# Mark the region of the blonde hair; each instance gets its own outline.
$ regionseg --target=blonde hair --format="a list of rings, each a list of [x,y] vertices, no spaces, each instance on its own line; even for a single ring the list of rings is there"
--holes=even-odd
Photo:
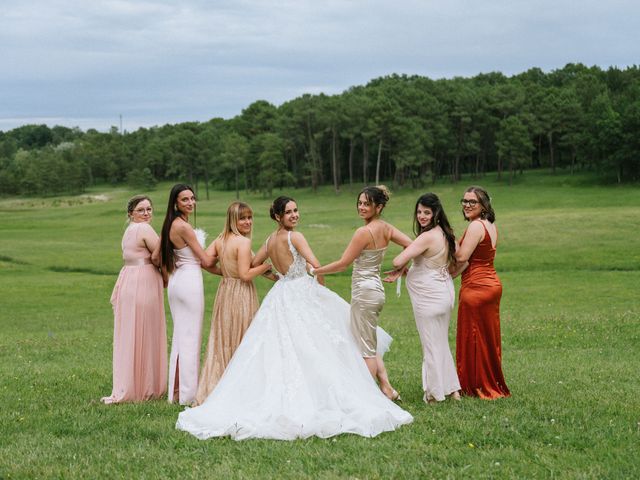
[[[218,237],[222,240],[225,240],[231,233],[240,236],[246,236],[247,238],[251,238],[251,233],[245,235],[239,232],[237,225],[240,218],[246,213],[253,214],[251,207],[247,204],[243,202],[236,201],[231,203],[228,208],[227,211],[224,228]]]

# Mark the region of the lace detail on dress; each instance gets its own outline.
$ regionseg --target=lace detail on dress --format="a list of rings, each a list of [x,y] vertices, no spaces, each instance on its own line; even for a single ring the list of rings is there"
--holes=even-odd
[[[287,239],[289,248],[293,258],[293,261],[288,270],[286,275],[283,276],[284,279],[292,279],[301,277],[307,274],[306,267],[306,260],[299,253],[294,246],[291,241],[291,233],[289,230]]]

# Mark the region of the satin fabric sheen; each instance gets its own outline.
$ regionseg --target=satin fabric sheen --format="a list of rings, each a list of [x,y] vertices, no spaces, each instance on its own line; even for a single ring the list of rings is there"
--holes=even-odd
[[[449,327],[455,296],[453,282],[448,271],[448,249],[446,243],[443,249],[431,256],[418,255],[408,272],[406,282],[412,304],[416,325],[420,338],[423,352],[422,373],[422,382],[425,401],[433,400],[444,401],[446,396],[461,389],[448,340]]]
[[[462,274],[458,312],[456,354],[458,375],[463,393],[470,396],[475,396],[485,399],[493,399],[510,396],[510,392],[506,384],[502,370],[502,358],[499,308],[502,292],[502,285],[493,266],[496,250],[491,243],[491,238],[483,223],[485,230],[484,239],[479,243],[470,258],[468,267]],[[465,241],[462,235],[461,244]]]
[[[378,319],[385,302],[385,293],[380,276],[380,268],[387,248],[379,248],[381,249],[363,250],[354,262],[352,275],[351,320],[351,330],[363,357],[367,358],[375,357],[378,343],[377,338],[377,329]]]

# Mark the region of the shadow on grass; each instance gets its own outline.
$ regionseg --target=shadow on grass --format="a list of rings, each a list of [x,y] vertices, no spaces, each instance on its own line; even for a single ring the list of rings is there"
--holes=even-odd
[[[30,265],[30,263],[25,261],[19,260],[8,256],[0,255],[0,261],[19,265]]]
[[[89,268],[68,267],[62,266],[50,266],[45,269],[57,273],[80,273],[96,275],[118,275],[118,271],[106,270],[101,270]]]

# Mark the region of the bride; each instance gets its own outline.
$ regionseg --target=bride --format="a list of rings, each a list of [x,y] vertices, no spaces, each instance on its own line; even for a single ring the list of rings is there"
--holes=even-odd
[[[348,303],[307,274],[307,264],[318,268],[319,264],[303,235],[294,231],[299,219],[297,203],[289,197],[278,197],[271,207],[271,216],[278,224],[277,230],[271,234],[256,256],[254,264],[270,259],[281,277],[268,293],[216,388],[199,407],[187,409],[179,414],[176,428],[186,431],[201,439],[229,436],[235,439],[262,438],[289,440],[314,436],[325,438],[344,433],[351,433],[371,437],[412,422],[412,416],[387,398],[378,388],[361,357],[349,328],[350,308]]]

